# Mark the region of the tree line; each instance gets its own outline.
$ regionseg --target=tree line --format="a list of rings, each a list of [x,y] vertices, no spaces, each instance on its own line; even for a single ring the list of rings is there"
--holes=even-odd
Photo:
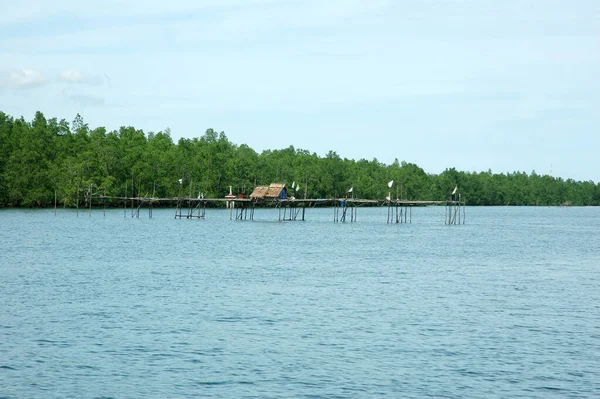
[[[206,197],[219,198],[227,194],[231,184],[235,193],[250,193],[256,185],[267,185],[274,182],[300,185],[296,197],[325,198],[344,196],[351,186],[355,197],[370,199],[384,199],[390,191],[386,182],[394,180],[392,197],[413,200],[445,200],[456,186],[469,205],[600,205],[600,184],[522,172],[504,173],[458,171],[451,167],[439,174],[429,174],[413,163],[395,161],[389,165],[373,160],[341,158],[334,150],[322,157],[303,149],[289,148],[257,152],[245,144],[237,145],[229,141],[225,133],[209,129],[200,137],[179,139],[177,143],[172,140],[169,129],[147,133],[130,126],[108,132],[104,127],[90,128],[78,113],[72,123],[54,118],[47,119],[39,110],[30,123],[22,117],[14,118],[0,111],[0,207],[37,207],[54,206],[55,196],[60,205],[71,206],[83,199],[91,186],[93,195],[174,197],[202,194]]]

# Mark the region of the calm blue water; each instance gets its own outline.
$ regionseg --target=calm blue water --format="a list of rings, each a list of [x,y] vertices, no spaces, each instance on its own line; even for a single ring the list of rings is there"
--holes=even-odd
[[[230,221],[228,210],[207,210],[207,220],[173,220],[174,210],[155,210],[152,220],[143,212],[138,219],[124,218],[122,210],[76,214],[68,210],[0,210],[0,398],[420,398],[427,397],[460,398],[600,398],[600,208],[467,208],[467,225],[444,226],[444,208],[413,209],[413,224],[386,224],[386,208],[360,209],[357,223],[333,223],[333,209],[308,209],[306,222],[279,222],[276,209],[258,210],[253,221]]]

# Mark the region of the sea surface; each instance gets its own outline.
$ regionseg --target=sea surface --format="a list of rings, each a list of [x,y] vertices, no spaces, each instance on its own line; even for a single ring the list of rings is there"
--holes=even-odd
[[[120,210],[56,210],[0,210],[0,398],[484,398],[600,398],[600,208],[467,207],[465,225],[445,226],[443,207],[413,208],[411,224],[387,224],[387,208],[359,208],[357,223],[333,223],[333,208],[307,209],[305,222],[279,222],[277,209],[258,209],[253,221],[230,220],[229,210],[208,209],[206,220],[174,219],[174,209],[154,210],[152,219],[144,209],[136,219]]]

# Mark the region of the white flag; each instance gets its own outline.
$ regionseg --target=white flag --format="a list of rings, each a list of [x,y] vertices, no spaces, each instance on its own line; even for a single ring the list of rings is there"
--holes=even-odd
[[[295,188],[296,182],[295,184],[295,180],[292,184],[292,188]]]
[[[352,187],[346,192],[351,193],[353,192],[353,187]]]
[[[457,186],[455,186],[454,191],[453,189],[452,195],[454,195],[455,194],[457,190]]]
[[[178,180],[181,185],[183,181],[183,180],[184,179],[180,179]]]
[[[300,184],[296,185],[295,191],[298,191],[300,189],[299,185]]]
[[[393,180],[392,180],[388,182],[388,187],[391,188],[393,184]]]

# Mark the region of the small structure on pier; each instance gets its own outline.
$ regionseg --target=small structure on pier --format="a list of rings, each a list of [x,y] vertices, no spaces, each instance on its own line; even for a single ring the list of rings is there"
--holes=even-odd
[[[254,209],[254,205],[260,203],[271,203],[279,209],[279,220],[296,220],[299,210],[296,210],[296,204],[293,197],[288,198],[286,185],[282,183],[272,183],[268,186],[256,186],[252,193],[250,195],[250,207],[251,205],[250,219],[253,219]],[[237,219],[242,219],[242,210],[236,216]],[[281,212],[282,206],[284,210],[284,215],[282,219]],[[303,207],[302,220],[304,220],[304,205]],[[286,215],[289,207],[289,217]],[[246,213],[244,213],[244,218],[246,218]],[[294,212],[292,212],[292,208],[294,208]]]
[[[283,200],[287,198],[287,189],[285,184],[277,183],[272,183],[268,186],[256,186],[252,193],[250,195],[250,199],[279,199]]]
[[[225,196],[227,208],[234,208],[235,206],[235,201],[236,197],[232,192],[232,186],[229,186],[229,194]]]

